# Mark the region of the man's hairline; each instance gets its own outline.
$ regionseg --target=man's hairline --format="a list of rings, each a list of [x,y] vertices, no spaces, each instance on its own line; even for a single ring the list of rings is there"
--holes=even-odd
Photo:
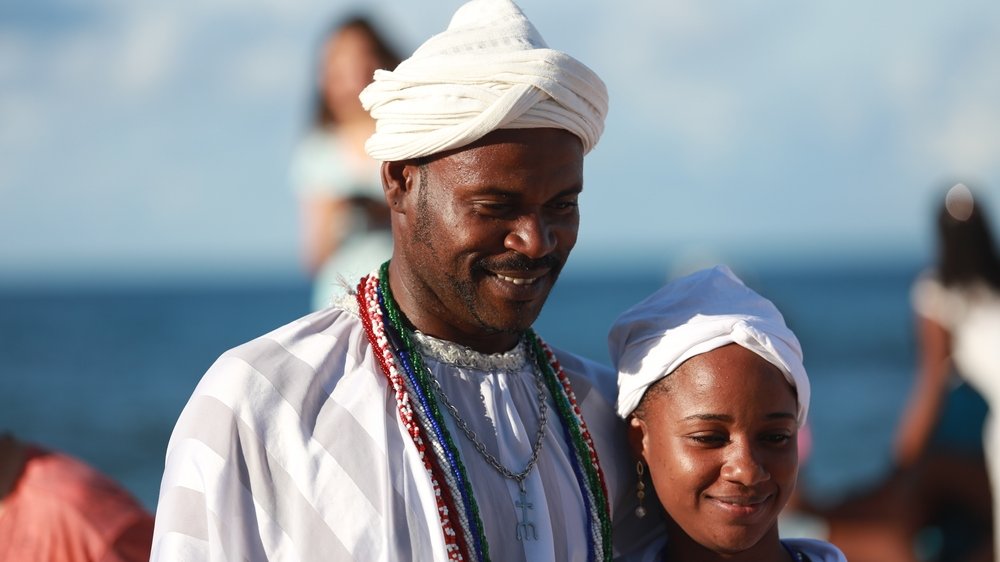
[[[500,132],[550,130],[563,131],[573,136],[581,145],[582,149],[584,145],[584,141],[579,135],[568,129],[560,127],[529,127],[525,128],[503,128],[495,129],[478,138],[463,145],[442,150],[434,153],[395,160],[387,160],[387,162],[394,162],[398,164],[420,166],[425,165],[454,154],[462,152],[469,149],[485,146],[492,143],[484,143],[480,144],[482,140],[494,133]],[[584,152],[583,156],[587,156]]]

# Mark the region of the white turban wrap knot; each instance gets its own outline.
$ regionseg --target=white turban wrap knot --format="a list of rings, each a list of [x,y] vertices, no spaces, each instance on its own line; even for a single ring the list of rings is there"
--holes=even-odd
[[[805,423],[810,399],[810,385],[803,363],[801,346],[793,333],[787,328],[781,314],[771,302],[750,289],[725,266],[717,266],[672,281],[644,300],[623,313],[614,323],[608,337],[610,354],[618,375],[619,394],[616,411],[625,419],[635,410],[648,388],[677,369],[687,359],[734,342],[755,353],[777,367],[796,391],[798,402],[797,420],[800,426]]]
[[[393,71],[376,70],[373,82],[361,92],[360,99],[376,122],[376,130],[366,143],[366,152],[375,160],[398,161],[426,156],[467,145],[498,129],[557,128],[569,131],[581,139],[585,154],[592,149],[603,131],[608,102],[606,86],[594,72],[567,54],[547,48],[545,41],[517,6],[509,0],[472,0],[455,13],[447,30],[429,39]]]

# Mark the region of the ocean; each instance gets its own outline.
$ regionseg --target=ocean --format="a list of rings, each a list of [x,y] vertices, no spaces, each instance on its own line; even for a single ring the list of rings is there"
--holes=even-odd
[[[307,313],[309,289],[303,281],[239,286],[216,283],[200,286],[64,289],[11,289],[0,291],[0,431],[11,431],[19,437],[74,454],[123,483],[149,510],[155,508],[165,448],[173,423],[201,375],[221,352]],[[860,266],[737,268],[744,281],[776,303],[802,342],[813,387],[810,421],[813,449],[799,479],[803,492],[818,504],[831,503],[874,484],[890,470],[889,452],[893,430],[911,382],[916,352],[908,292],[920,264],[883,263]],[[667,277],[659,271],[606,272],[565,271],[535,327],[550,344],[607,364],[606,331],[618,314],[659,287]],[[978,446],[978,432],[985,406],[973,395],[953,409],[961,415],[946,417],[947,438],[970,447]]]

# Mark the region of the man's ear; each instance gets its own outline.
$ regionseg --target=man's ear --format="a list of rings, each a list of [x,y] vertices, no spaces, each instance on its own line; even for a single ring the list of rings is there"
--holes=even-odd
[[[644,460],[646,428],[645,422],[635,416],[630,416],[628,422],[627,435],[629,445],[634,457],[638,460]]]
[[[419,167],[411,161],[398,161],[396,162],[383,162],[381,168],[381,175],[386,201],[392,211],[405,214],[405,202],[408,195],[415,193],[418,182]]]

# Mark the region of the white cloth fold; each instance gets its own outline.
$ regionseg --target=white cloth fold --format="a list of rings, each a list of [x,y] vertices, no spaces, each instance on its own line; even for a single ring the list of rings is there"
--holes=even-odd
[[[376,121],[376,131],[365,144],[368,154],[377,160],[395,161],[426,156],[467,145],[497,129],[540,128],[561,128],[581,138],[585,153],[591,150],[601,136],[608,107],[606,86],[593,71],[569,55],[547,47],[543,38],[516,5],[509,0],[473,0],[456,11],[447,30],[431,38],[393,71],[377,70],[374,80],[360,95],[362,103]]]
[[[609,351],[618,375],[619,394],[616,408],[621,418],[627,418],[638,405],[648,388],[677,369],[687,359],[733,342],[753,352],[778,367],[796,391],[798,400],[797,420],[800,426],[806,421],[810,397],[810,386],[803,363],[801,347],[796,337],[787,327],[781,314],[772,303],[749,288],[725,266],[717,266],[672,281],[624,313],[615,321],[609,334]]]

